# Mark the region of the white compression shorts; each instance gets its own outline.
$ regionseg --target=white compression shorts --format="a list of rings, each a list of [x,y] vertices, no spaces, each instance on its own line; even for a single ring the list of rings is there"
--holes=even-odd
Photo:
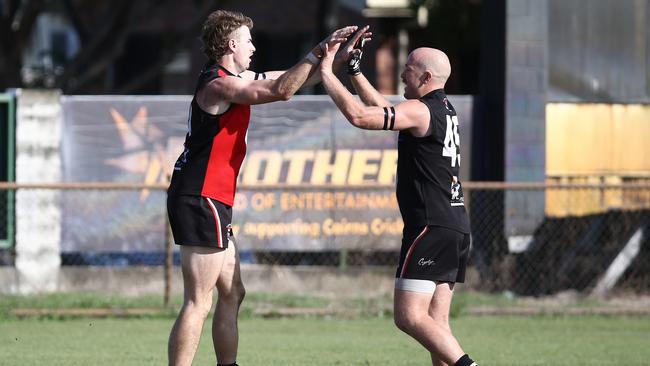
[[[436,288],[436,284],[434,281],[426,280],[415,279],[399,278],[395,278],[395,289],[414,292],[432,294],[434,293]]]

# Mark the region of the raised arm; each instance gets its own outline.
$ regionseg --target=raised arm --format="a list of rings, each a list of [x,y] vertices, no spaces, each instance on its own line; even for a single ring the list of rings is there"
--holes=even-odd
[[[374,88],[363,74],[360,71],[359,74],[354,75],[350,75],[350,79],[353,86],[358,95],[365,105],[372,106],[376,106],[385,107],[391,105],[389,101],[380,93]]]
[[[267,80],[265,79],[276,80],[288,70],[272,71],[258,72],[247,70],[239,74],[241,78],[249,80]]]
[[[417,100],[409,100],[394,106],[387,105],[381,106],[366,106],[351,94],[333,73],[331,66],[338,44],[332,48],[328,48],[321,62],[320,71],[324,87],[334,102],[351,124],[359,128],[373,130],[410,130],[414,136],[424,136],[430,133],[429,129],[430,117],[428,108],[421,102]]]
[[[364,43],[370,41],[373,33],[369,31],[369,26],[365,26],[358,29],[348,40],[345,45],[342,45],[337,52],[333,64],[333,69],[336,71],[346,64],[355,52],[355,49],[360,42]],[[278,71],[273,71],[257,72],[248,70],[238,75],[242,78],[250,80],[261,80],[270,79],[274,80],[278,78],[287,71],[286,70]],[[311,86],[315,85],[321,81],[320,73],[314,72],[308,79],[303,86]]]
[[[311,74],[315,72],[322,52],[321,47],[325,45],[332,47],[346,40],[358,28],[355,26],[348,26],[335,31],[321,43],[313,48],[309,54],[286,72],[276,72],[274,76],[279,75],[276,79],[266,78],[250,79],[251,73],[247,73],[245,78],[229,76],[215,79],[204,88],[205,102],[200,104],[213,105],[227,103],[233,103],[253,105],[288,99],[296,93],[298,89],[302,86]]]
[[[366,38],[361,38],[354,44],[354,48],[347,55],[347,73],[349,76],[353,86],[363,103],[369,106],[379,106],[384,107],[390,105],[386,98],[373,87],[362,73],[361,68],[361,61],[363,53],[363,47],[367,40]]]

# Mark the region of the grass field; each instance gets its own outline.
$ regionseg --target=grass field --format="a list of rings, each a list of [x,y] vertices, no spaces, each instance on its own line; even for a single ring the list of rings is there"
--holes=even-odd
[[[156,315],[124,318],[88,318],[52,316],[19,319],[9,314],[12,308],[29,306],[51,308],[146,307],[159,305],[159,298],[115,299],[92,295],[56,295],[45,297],[0,297],[0,365],[166,365],[166,345],[168,334],[174,320],[174,311],[160,312]],[[386,306],[385,299],[372,302],[356,301],[356,306],[376,309],[354,316],[263,317],[256,315],[251,306],[266,304],[303,308],[322,307],[327,301],[306,297],[252,295],[240,322],[240,351],[238,361],[240,365],[430,365],[428,354],[417,344],[394,327],[389,313],[375,310]],[[482,366],[529,365],[650,365],[650,316],[553,316],[549,315],[522,317],[493,316],[481,317],[461,314],[452,320],[452,327],[464,347]],[[194,365],[215,365],[208,322]]]
[[[525,365],[648,365],[650,358],[650,320],[646,318],[592,316],[570,317],[472,317],[455,318],[452,326],[467,351],[484,366]],[[251,316],[240,321],[240,365],[425,365],[429,362],[426,352],[394,327],[390,318],[367,318],[349,319],[313,317],[267,319]],[[174,319],[166,317],[118,319],[5,319],[0,324],[0,365],[161,365],[166,363],[166,340]],[[194,365],[214,365],[208,323]]]

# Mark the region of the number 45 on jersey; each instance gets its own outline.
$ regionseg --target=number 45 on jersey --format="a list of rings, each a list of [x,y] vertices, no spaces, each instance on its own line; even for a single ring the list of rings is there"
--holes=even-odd
[[[446,115],[446,131],[442,155],[451,158],[451,167],[456,167],[456,163],[460,167],[460,139],[458,131],[458,117],[454,116]]]

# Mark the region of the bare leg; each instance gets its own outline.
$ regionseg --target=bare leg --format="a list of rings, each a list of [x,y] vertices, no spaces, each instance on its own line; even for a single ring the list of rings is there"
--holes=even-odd
[[[429,315],[438,323],[451,333],[451,329],[449,323],[449,315],[451,303],[453,295],[453,290],[454,284],[446,283],[438,283],[432,300],[429,309]],[[453,366],[453,364],[448,364],[442,361],[433,353],[431,353],[431,357],[433,366]],[[451,295],[447,293],[452,292]]]
[[[399,290],[395,290],[394,316],[396,325],[403,331],[415,339],[436,357],[432,361],[453,365],[464,353],[451,331],[441,318],[448,318],[448,306],[445,315],[444,308],[445,303],[450,304],[453,293],[447,284],[441,283],[436,287],[436,295],[423,293]],[[436,313],[437,319],[431,316],[429,310],[434,301],[441,304],[437,310],[441,313]]]
[[[180,366],[191,365],[199,342],[204,322],[211,308],[213,291],[221,270],[226,256],[223,249],[193,246],[181,246],[181,260],[184,288],[184,302],[170,335],[168,346],[169,365]]]
[[[217,282],[218,298],[213,320],[212,331],[213,342],[218,364],[230,364],[236,362],[238,346],[238,327],[237,320],[239,308],[245,295],[245,291],[241,278],[239,256],[236,248],[234,242],[230,241],[226,253],[226,257],[221,274]]]

